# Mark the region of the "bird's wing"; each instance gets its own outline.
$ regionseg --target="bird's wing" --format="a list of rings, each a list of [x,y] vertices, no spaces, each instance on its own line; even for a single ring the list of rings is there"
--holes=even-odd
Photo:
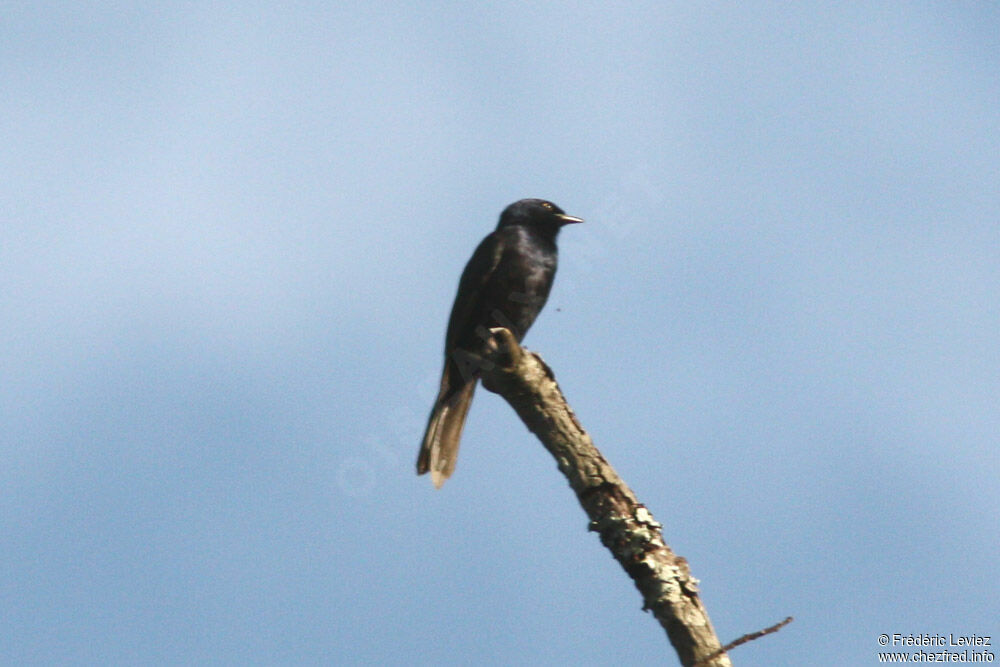
[[[493,274],[503,254],[503,243],[496,231],[484,238],[474,252],[463,271],[449,321],[446,339],[446,354],[453,349],[459,336],[469,325],[484,286]]]

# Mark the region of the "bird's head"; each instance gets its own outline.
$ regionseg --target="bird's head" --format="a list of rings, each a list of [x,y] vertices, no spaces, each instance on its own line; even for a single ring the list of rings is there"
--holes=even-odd
[[[540,199],[523,199],[509,205],[501,214],[498,228],[516,225],[528,226],[539,230],[551,232],[554,236],[563,225],[584,222],[581,218],[567,215],[560,207],[548,201]]]

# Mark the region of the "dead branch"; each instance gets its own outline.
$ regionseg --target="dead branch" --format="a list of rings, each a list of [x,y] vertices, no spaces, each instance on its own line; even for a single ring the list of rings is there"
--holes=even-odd
[[[502,396],[554,457],[590,520],[590,529],[599,533],[601,540],[632,579],[643,597],[644,607],[652,612],[666,632],[682,664],[687,667],[699,664],[714,667],[730,667],[731,663],[715,633],[699,595],[698,580],[693,577],[685,559],[673,553],[663,540],[661,526],[595,447],[564,398],[551,370],[538,355],[521,348],[508,329],[494,328],[485,354],[482,377],[484,387]]]

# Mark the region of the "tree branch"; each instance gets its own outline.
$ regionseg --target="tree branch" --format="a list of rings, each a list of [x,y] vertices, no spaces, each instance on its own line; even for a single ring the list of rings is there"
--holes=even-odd
[[[599,533],[601,540],[632,579],[643,597],[645,609],[651,610],[666,632],[684,667],[696,664],[718,667],[731,667],[731,663],[715,633],[698,593],[698,580],[692,576],[686,560],[672,552],[662,538],[660,525],[598,451],[566,402],[550,369],[538,355],[521,348],[508,329],[494,328],[484,358],[482,379],[485,389],[502,395],[553,456],[590,519],[590,529]]]
[[[793,621],[793,617],[789,616],[782,621],[767,628],[751,633],[746,634],[729,643],[714,653],[696,663],[693,667],[701,667],[701,665],[707,665],[711,659],[721,654],[739,646],[767,635],[776,632]]]

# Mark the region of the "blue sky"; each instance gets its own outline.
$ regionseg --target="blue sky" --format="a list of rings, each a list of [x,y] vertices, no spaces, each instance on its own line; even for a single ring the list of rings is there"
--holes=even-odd
[[[547,197],[588,222],[563,232],[560,270],[549,304],[524,342],[550,363],[579,418],[702,581],[703,599],[723,641],[794,615],[794,624],[733,654],[740,665],[875,664],[879,633],[998,634],[1000,365],[1000,13],[992,3],[662,3],[432,4],[90,3],[5,4],[0,23],[0,318],[0,553],[0,661],[10,664],[652,664],[673,659],[665,638],[622,571],[601,546],[553,462],[502,400],[481,390],[473,405],[456,474],[440,492],[412,470],[440,367],[445,323],[462,266],[505,205],[523,196]]]

